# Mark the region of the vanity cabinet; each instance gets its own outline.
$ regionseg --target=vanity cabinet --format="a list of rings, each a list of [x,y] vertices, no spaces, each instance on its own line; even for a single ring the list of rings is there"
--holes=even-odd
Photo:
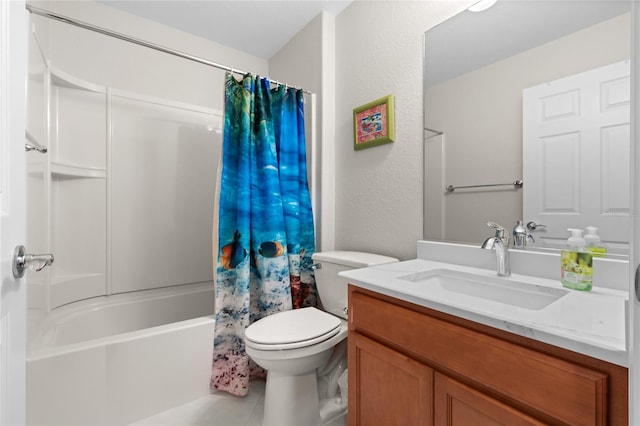
[[[349,287],[349,426],[420,425],[484,425],[497,424],[520,425],[560,424],[565,425],[627,425],[627,368],[577,353],[356,287]]]

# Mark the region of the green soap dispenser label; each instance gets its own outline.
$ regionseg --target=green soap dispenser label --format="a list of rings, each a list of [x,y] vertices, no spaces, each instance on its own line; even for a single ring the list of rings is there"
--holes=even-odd
[[[586,248],[592,253],[593,257],[605,257],[607,250],[605,247],[594,247],[590,246]]]
[[[593,272],[592,271],[592,254],[587,252],[579,252],[572,250],[561,250],[561,281],[564,287],[577,290],[588,291],[592,289]]]

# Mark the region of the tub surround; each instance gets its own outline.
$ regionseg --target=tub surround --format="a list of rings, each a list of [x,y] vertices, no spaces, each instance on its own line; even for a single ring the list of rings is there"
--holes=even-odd
[[[625,327],[628,292],[621,289],[628,284],[628,265],[627,261],[599,259],[605,266],[599,268],[600,262],[594,266],[594,280],[594,289],[590,292],[571,291],[563,288],[558,278],[549,279],[559,275],[559,254],[530,252],[512,250],[511,255],[512,276],[500,279],[506,282],[510,280],[547,288],[551,291],[566,290],[567,294],[542,309],[529,309],[495,301],[456,293],[424,283],[408,282],[406,276],[433,271],[452,270],[457,272],[472,274],[480,279],[493,279],[495,275],[495,254],[475,247],[456,244],[424,242],[418,244],[418,259],[344,272],[339,274],[356,286],[407,302],[552,345],[625,367],[628,367],[628,355],[626,350]]]

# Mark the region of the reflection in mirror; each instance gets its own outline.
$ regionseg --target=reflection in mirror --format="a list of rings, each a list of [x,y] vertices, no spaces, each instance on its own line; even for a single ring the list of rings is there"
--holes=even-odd
[[[566,228],[597,227],[610,252],[624,253],[628,247],[629,224],[630,52],[630,1],[557,1],[500,1],[484,12],[465,11],[428,31],[425,36],[424,100],[425,104],[425,197],[424,220],[425,239],[479,244],[492,233],[485,223],[492,220],[511,230],[519,220],[545,225],[529,231],[535,241],[528,247],[553,248],[563,246],[568,234]],[[524,181],[521,189],[514,185],[462,188],[466,186],[510,183],[520,179]],[[455,191],[445,191],[448,184],[456,187]]]

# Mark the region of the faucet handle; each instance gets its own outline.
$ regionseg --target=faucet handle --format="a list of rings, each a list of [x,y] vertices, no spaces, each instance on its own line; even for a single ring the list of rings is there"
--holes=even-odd
[[[526,247],[528,241],[535,242],[532,236],[528,234],[526,229],[523,224],[522,220],[518,220],[516,224],[513,229],[512,236],[513,234],[513,243],[515,248],[522,248]]]
[[[526,226],[529,231],[534,231],[538,228],[543,227],[541,228],[546,228],[546,226],[542,224],[537,224],[537,223],[533,221],[529,221]]]
[[[498,235],[498,233],[504,234],[505,228],[498,224],[494,222],[488,221],[487,223],[487,227],[488,226],[495,229],[496,231],[496,237],[502,237],[502,235]]]
[[[489,221],[488,220],[487,225],[488,226],[495,229],[495,237],[501,239],[505,245],[506,246],[510,245],[509,244],[509,237],[507,233],[505,236],[505,228],[498,224],[494,222]]]

